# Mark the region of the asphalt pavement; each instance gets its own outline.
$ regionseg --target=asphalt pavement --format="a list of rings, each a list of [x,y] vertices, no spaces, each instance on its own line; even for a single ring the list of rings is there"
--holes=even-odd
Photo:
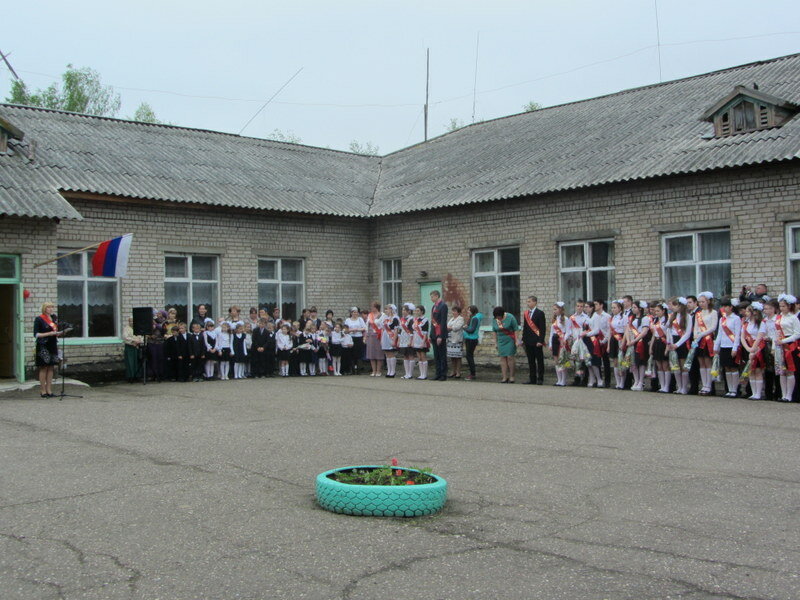
[[[800,406],[747,400],[475,382],[422,382],[360,376],[250,380],[204,383],[124,384],[75,390],[85,397],[44,401],[34,390],[0,395],[0,596],[3,600],[60,599],[414,599],[650,599],[800,599]],[[387,463],[395,456],[403,466],[429,467],[449,482],[448,502],[440,515],[409,519],[342,516],[322,510],[314,501],[314,476],[333,467]]]

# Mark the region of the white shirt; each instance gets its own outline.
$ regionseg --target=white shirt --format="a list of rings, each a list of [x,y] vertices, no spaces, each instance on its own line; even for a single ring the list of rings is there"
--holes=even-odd
[[[716,331],[718,319],[718,313],[713,310],[705,310],[703,311],[699,311],[695,313],[693,332],[693,336],[695,340],[699,340],[704,334],[713,336]],[[705,329],[701,330],[697,316],[701,316]]]
[[[291,350],[293,346],[291,337],[289,334],[285,334],[281,331],[276,333],[276,346],[277,350]]]
[[[724,315],[720,317],[720,325],[717,334],[714,346],[715,352],[722,348],[731,348],[733,354],[737,351],[740,343],[741,329],[742,325],[741,320],[734,312],[729,317]],[[734,338],[732,341],[723,327],[723,321],[731,332]]]
[[[572,339],[579,339],[583,330],[584,325],[588,323],[589,317],[584,313],[582,312],[578,314],[574,314],[568,318],[570,325],[569,329]]]
[[[345,319],[344,323],[348,328],[350,332],[351,337],[355,338],[359,338],[363,336],[364,331],[366,328],[366,324],[363,318],[359,316],[355,320],[349,317]]]
[[[592,315],[590,322],[590,330],[586,335],[586,337],[598,336],[602,334],[602,341],[607,341],[610,336],[610,321],[609,314],[604,312],[600,312]]]
[[[776,327],[780,327],[784,337],[780,339],[784,343],[790,343],[799,339],[800,339],[800,321],[796,315],[791,313],[785,314],[787,315],[780,314],[776,316]]]
[[[564,340],[570,339],[571,333],[571,322],[568,317],[565,317],[563,322],[559,322],[558,320],[554,320],[551,326],[550,333],[548,340],[548,347],[552,350],[555,337],[559,336],[559,332]]]
[[[674,339],[675,336],[679,336],[679,340],[672,342],[677,346],[682,346],[689,340],[692,335],[693,329],[693,319],[687,312],[685,316],[686,318],[685,327],[681,333],[676,329],[676,325],[678,325],[678,316],[676,315],[670,326],[670,332]]]
[[[353,340],[351,334],[347,333],[346,334],[342,334],[341,344],[343,348],[349,348],[353,347]]]
[[[334,330],[331,335],[331,344],[334,345],[341,345],[342,343],[343,334]]]

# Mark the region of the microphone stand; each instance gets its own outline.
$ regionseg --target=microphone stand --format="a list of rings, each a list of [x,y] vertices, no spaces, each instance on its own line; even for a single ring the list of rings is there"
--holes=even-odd
[[[60,402],[64,398],[83,398],[83,395],[77,395],[67,394],[65,391],[65,373],[67,361],[66,362],[65,345],[65,340],[68,330],[65,329],[60,332],[64,335],[61,335],[61,360],[59,364],[59,367],[61,379],[61,391],[57,396]]]

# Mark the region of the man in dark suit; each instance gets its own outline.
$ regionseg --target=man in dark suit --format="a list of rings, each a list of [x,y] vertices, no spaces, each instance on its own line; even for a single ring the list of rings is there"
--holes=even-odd
[[[442,301],[440,291],[434,290],[430,295],[433,306],[431,310],[431,328],[430,337],[434,352],[434,356],[436,367],[436,373],[435,380],[440,381],[445,381],[447,377],[447,332],[448,310],[447,305]]]
[[[522,316],[521,320],[523,325],[522,340],[529,364],[529,380],[526,384],[542,384],[544,377],[544,360],[543,349],[545,342],[546,325],[544,312],[537,308],[538,300],[536,296],[529,296],[527,300],[527,309]]]

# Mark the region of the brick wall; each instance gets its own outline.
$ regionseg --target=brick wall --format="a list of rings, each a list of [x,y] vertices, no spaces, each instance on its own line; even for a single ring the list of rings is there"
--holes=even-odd
[[[538,295],[540,307],[550,314],[552,304],[559,299],[559,271],[558,240],[570,239],[591,239],[599,234],[615,239],[616,295],[630,294],[637,298],[654,298],[662,296],[661,233],[722,225],[730,228],[733,291],[745,284],[766,283],[775,294],[786,288],[785,221],[789,219],[800,220],[800,167],[796,164],[760,167],[613,185],[528,198],[434,210],[430,212],[375,218],[375,243],[372,270],[377,286],[380,282],[380,258],[402,258],[404,299],[419,302],[419,282],[454,279],[465,289],[467,302],[472,302],[471,253],[474,248],[519,245],[521,300],[532,294]],[[484,337],[483,352],[493,351],[493,336]],[[427,271],[427,278],[419,278],[422,271]]]
[[[25,308],[25,322],[30,325],[43,300],[55,300],[56,270],[54,263],[33,271],[32,265],[55,255],[57,247],[77,247],[132,231],[135,235],[128,275],[121,283],[121,315],[127,318],[133,306],[164,306],[164,252],[194,248],[220,256],[222,308],[235,303],[245,308],[255,304],[257,256],[305,258],[306,305],[331,308],[341,317],[352,304],[363,306],[380,295],[380,259],[402,258],[404,300],[419,302],[419,283],[444,280],[471,303],[471,250],[512,244],[520,247],[521,299],[535,293],[547,313],[559,294],[558,241],[610,235],[615,238],[616,293],[648,298],[661,296],[661,238],[662,232],[723,225],[730,228],[733,287],[763,282],[776,292],[786,287],[785,220],[800,220],[800,167],[795,163],[611,185],[585,190],[386,217],[369,220],[188,207],[166,203],[121,203],[98,200],[71,200],[85,220],[56,222],[44,220],[7,218],[0,220],[0,251],[23,255],[23,285],[33,293]],[[70,346],[71,363],[119,365],[122,347],[118,344]],[[494,353],[490,334],[481,348],[487,359]],[[33,341],[26,331],[26,354],[32,367]]]

